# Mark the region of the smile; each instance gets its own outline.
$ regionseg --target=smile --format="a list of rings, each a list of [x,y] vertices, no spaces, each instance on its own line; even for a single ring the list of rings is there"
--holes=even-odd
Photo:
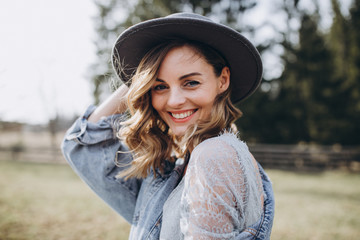
[[[184,119],[190,116],[197,111],[195,110],[188,110],[190,111],[186,111],[181,113],[174,113],[170,112],[171,116],[176,119]]]

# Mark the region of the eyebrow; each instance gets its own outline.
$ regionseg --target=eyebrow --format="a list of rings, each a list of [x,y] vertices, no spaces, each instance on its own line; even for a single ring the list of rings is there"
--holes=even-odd
[[[197,72],[194,72],[187,74],[180,77],[179,80],[182,80],[183,79],[191,76],[202,75],[201,73]]]
[[[191,72],[193,73],[186,74],[180,77],[179,76],[179,80],[182,80],[189,77],[193,76],[202,75],[201,73],[197,72]],[[164,80],[157,78],[156,81],[162,82],[166,82]]]

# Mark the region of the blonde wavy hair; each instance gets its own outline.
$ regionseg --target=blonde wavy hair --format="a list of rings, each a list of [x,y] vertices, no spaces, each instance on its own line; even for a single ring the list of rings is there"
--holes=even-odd
[[[218,135],[225,130],[237,130],[233,122],[242,115],[240,110],[233,105],[230,99],[231,90],[231,86],[224,92],[216,97],[211,114],[209,119],[200,121],[190,127],[183,136],[177,137],[171,134],[171,131],[167,125],[152,106],[151,101],[151,89],[156,80],[161,63],[167,54],[171,49],[183,46],[187,46],[194,50],[195,54],[205,59],[213,68],[216,76],[220,76],[223,68],[228,65],[222,56],[217,52],[205,44],[177,39],[160,44],[152,49],[144,56],[131,80],[131,84],[129,89],[127,98],[130,118],[123,122],[118,134],[119,138],[125,142],[133,154],[133,160],[126,169],[121,172],[117,177],[128,177],[145,178],[153,170],[154,176],[157,168],[162,174],[164,171],[164,161],[167,160],[171,162],[175,161],[174,153],[178,157],[184,157],[186,153],[191,153],[198,144],[207,139]]]

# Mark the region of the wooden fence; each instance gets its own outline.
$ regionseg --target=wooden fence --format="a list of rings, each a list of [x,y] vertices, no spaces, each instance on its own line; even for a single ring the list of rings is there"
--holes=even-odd
[[[311,171],[319,171],[337,169],[347,169],[351,171],[360,171],[360,147],[343,147],[339,145],[329,146],[299,145],[271,145],[261,144],[251,145],[250,143],[249,148],[253,155],[261,164],[264,168],[290,170]],[[37,148],[0,148],[0,159],[12,159],[16,161],[29,161],[55,163],[66,163],[60,149],[54,148],[56,149],[41,147]]]
[[[0,146],[0,160],[4,160],[25,161],[33,162],[56,163],[66,163],[66,162],[59,148],[42,147],[30,148],[1,148]]]
[[[261,163],[264,168],[291,170],[312,171],[319,171],[337,169],[347,169],[351,171],[360,171],[360,147],[343,147],[340,145],[328,146],[306,145],[272,145],[258,144],[256,145],[250,145],[249,148],[256,159]]]

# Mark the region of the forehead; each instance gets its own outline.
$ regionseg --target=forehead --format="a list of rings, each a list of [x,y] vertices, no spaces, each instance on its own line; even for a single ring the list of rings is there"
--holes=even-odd
[[[202,72],[206,72],[212,69],[210,64],[208,64],[203,56],[199,52],[188,46],[177,47],[173,48],[167,53],[162,62],[159,69],[159,76],[165,74],[186,74],[193,71]]]
[[[206,77],[211,77],[214,73],[213,68],[205,59],[199,52],[188,46],[182,46],[171,49],[166,55],[161,64],[159,69],[157,78],[165,81],[174,80],[178,80],[190,74],[196,73],[196,75]]]
[[[204,58],[199,52],[199,51],[195,49],[196,48],[189,46],[185,45],[183,46],[175,47],[169,50],[170,51],[166,54],[164,59],[163,62],[173,61],[184,62],[188,62],[192,63]]]

